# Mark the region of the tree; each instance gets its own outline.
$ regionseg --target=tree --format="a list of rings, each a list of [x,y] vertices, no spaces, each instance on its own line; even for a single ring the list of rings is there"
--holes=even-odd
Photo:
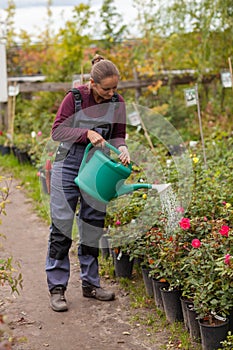
[[[189,1],[179,0],[175,0],[167,7],[168,19],[164,24],[172,28],[172,32],[177,34],[183,38],[185,34],[189,33],[190,48],[193,45],[192,55],[201,76],[207,68],[210,69],[218,69],[225,66],[228,57],[232,54],[233,38],[233,16],[232,18],[233,8],[232,1],[230,0],[225,1],[221,0],[195,0]],[[180,56],[183,57],[182,51],[177,50],[180,52]],[[226,46],[226,42],[228,42],[227,49]]]
[[[8,75],[14,75],[18,73],[19,73],[18,58],[18,54],[16,49],[15,51],[16,43],[15,41],[16,35],[14,27],[14,23],[15,9],[16,8],[14,0],[8,0],[8,5],[5,11],[6,11],[5,29],[6,37],[7,58]]]
[[[103,29],[100,28],[100,33],[99,38],[104,41],[102,43],[105,48],[111,48],[115,43],[120,42],[121,42],[124,37],[128,32],[127,29],[127,25],[123,24],[123,19],[122,15],[117,12],[117,8],[114,4],[114,0],[104,0],[100,11],[100,17],[102,21],[100,25]]]
[[[65,23],[65,27],[60,29],[59,33],[55,37],[52,45],[50,45],[50,55],[48,54],[50,58],[53,62],[51,66],[44,66],[47,76],[55,81],[66,81],[72,79],[73,75],[81,72],[82,70],[84,53],[85,49],[89,47],[92,41],[91,40],[92,35],[90,30],[91,26],[90,21],[93,14],[89,5],[80,4],[80,5],[74,7],[74,11],[73,20],[70,20]]]
[[[14,0],[8,0],[8,6],[6,10],[6,22],[5,20],[6,29],[7,47],[10,47],[14,45],[15,43],[14,39],[16,35],[15,33],[14,24],[15,8],[16,8]]]

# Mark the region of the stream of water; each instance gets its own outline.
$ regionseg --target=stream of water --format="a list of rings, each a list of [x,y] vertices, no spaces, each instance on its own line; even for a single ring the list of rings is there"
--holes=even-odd
[[[178,202],[177,197],[171,186],[166,190],[160,193],[160,197],[161,205],[163,212],[167,218],[166,232],[168,236],[169,235],[170,235],[177,229],[178,225],[183,213],[179,210],[180,206]]]

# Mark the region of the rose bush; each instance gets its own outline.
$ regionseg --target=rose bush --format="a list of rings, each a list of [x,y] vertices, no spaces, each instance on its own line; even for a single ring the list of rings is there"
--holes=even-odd
[[[183,265],[182,270],[185,275],[182,286],[183,290],[183,294],[187,297],[192,299],[196,310],[200,317],[209,317],[211,321],[214,314],[219,314],[226,316],[233,305],[232,295],[233,291],[233,278],[231,259],[233,252],[233,239],[231,229],[226,225],[222,225],[221,221],[217,223],[213,221],[212,224],[212,232],[200,239],[196,238],[187,246],[189,253],[183,261]]]
[[[232,137],[226,139],[208,142],[206,150],[208,162],[206,168],[202,159],[202,150],[196,149],[196,153],[190,155],[193,160],[193,173],[194,177],[191,203],[186,210],[181,207],[175,209],[183,216],[174,230],[168,234],[166,227],[166,218],[161,212],[153,218],[153,228],[133,242],[131,249],[132,254],[144,256],[144,262],[148,263],[153,277],[165,277],[172,287],[180,287],[185,297],[193,299],[196,310],[200,317],[205,316],[211,317],[216,313],[226,316],[232,307],[233,283],[233,244],[232,240],[233,204],[232,191],[233,181],[232,172],[233,168]],[[167,174],[169,181],[173,183],[175,168],[173,172],[173,165],[169,163],[169,170]]]

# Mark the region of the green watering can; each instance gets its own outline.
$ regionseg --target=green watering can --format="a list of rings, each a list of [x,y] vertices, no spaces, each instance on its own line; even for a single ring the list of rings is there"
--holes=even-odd
[[[149,184],[145,183],[129,184],[125,184],[124,181],[130,176],[132,169],[132,165],[130,162],[129,166],[125,166],[120,162],[115,161],[101,151],[97,149],[87,163],[87,157],[90,149],[93,147],[91,143],[86,147],[81,165],[80,164],[79,174],[74,180],[81,190],[98,200],[107,204],[113,199],[122,195],[131,193],[136,190],[144,188],[149,189],[156,189],[159,193],[167,189],[171,184]],[[121,152],[116,148],[107,142],[105,142],[105,146],[112,150],[114,152],[119,155]]]

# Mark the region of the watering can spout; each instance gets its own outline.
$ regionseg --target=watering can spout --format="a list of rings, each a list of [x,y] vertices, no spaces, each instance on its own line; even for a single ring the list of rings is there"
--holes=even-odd
[[[120,195],[128,194],[136,190],[144,188],[147,189],[156,189],[159,194],[167,190],[171,185],[170,183],[166,184],[150,184],[146,183],[132,184],[127,184],[123,183],[117,190],[117,196],[122,196]]]
[[[164,184],[152,184],[152,188],[151,186],[152,189],[156,189],[159,194],[165,191],[172,186],[171,185],[170,183],[166,183]]]

